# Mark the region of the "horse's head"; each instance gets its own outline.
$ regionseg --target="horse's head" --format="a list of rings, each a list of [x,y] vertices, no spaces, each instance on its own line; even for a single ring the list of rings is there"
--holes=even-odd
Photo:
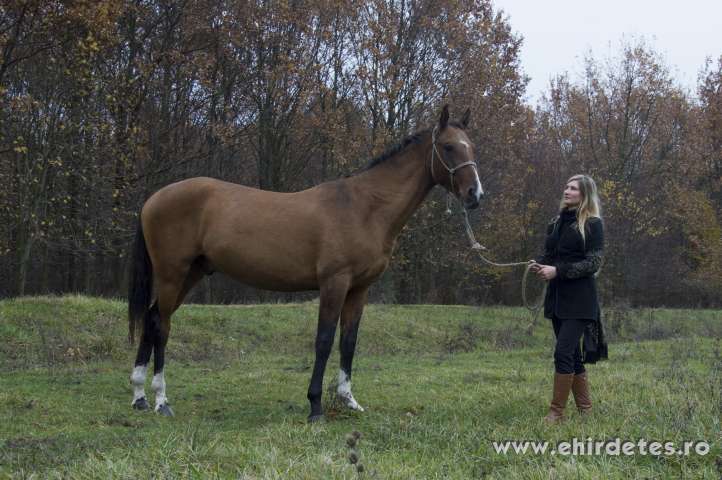
[[[478,175],[476,163],[474,159],[474,147],[465,131],[470,119],[470,109],[467,109],[462,118],[461,122],[449,122],[449,105],[444,105],[438,124],[433,128],[432,139],[431,172],[434,183],[442,186],[461,200],[467,209],[473,209],[478,207],[483,191]]]

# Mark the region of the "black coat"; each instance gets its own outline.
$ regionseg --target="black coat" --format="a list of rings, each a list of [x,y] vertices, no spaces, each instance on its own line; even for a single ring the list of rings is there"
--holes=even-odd
[[[600,312],[594,275],[602,266],[604,239],[602,219],[595,217],[589,218],[585,225],[585,242],[582,238],[577,226],[575,211],[562,210],[559,216],[552,220],[548,225],[544,254],[535,259],[539,264],[557,266],[557,276],[549,282],[545,299],[544,314],[546,318],[558,317],[564,319],[569,318],[599,320]]]

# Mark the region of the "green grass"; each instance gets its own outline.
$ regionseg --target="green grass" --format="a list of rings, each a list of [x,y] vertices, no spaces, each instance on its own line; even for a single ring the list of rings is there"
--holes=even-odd
[[[553,336],[547,320],[541,319],[531,336],[524,333],[528,320],[522,309],[433,306],[368,306],[362,322],[354,368],[354,393],[366,413],[346,412],[325,392],[326,422],[307,425],[308,404],[305,397],[312,366],[317,304],[238,306],[183,306],[174,317],[166,364],[167,392],[177,416],[170,419],[130,410],[132,391],[128,381],[136,349],[127,344],[126,306],[121,302],[76,296],[25,298],[0,302],[0,478],[381,478],[385,479],[434,478],[622,479],[659,478],[719,479],[722,474],[720,417],[722,413],[722,312],[705,310],[609,310],[610,360],[588,367],[595,413],[583,419],[570,409],[569,421],[559,426],[543,425],[551,389]],[[504,440],[569,441],[573,438],[673,441],[707,441],[713,447],[707,455],[671,456],[583,456],[496,454],[491,442]],[[345,437],[355,429],[363,434],[356,449],[366,470],[360,476],[349,462]],[[325,389],[332,384],[339,368],[336,348],[326,370]]]

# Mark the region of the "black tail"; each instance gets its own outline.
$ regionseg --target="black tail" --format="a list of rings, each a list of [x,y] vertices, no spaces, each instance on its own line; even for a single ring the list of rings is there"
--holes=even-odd
[[[152,292],[153,276],[153,271],[151,262],[148,253],[141,223],[139,219],[133,250],[133,256],[131,262],[131,272],[128,293],[129,337],[131,345],[134,341],[135,331],[136,325],[140,323],[143,319],[150,306]]]

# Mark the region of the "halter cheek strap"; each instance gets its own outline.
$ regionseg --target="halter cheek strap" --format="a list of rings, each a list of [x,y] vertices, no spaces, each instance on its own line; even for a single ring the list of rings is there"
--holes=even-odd
[[[436,137],[438,126],[435,126],[432,132],[432,148],[430,164],[432,178],[436,183],[440,183],[436,179],[434,168],[434,153],[438,159],[438,160],[448,172],[450,177],[450,183],[451,191],[453,194],[454,188],[454,174],[463,167],[470,166],[477,172],[476,162],[472,161],[467,161],[453,167],[449,167],[444,161],[437,149],[436,142]]]

